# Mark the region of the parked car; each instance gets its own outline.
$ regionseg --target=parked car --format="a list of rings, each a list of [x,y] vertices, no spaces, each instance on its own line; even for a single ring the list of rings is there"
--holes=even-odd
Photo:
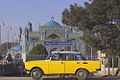
[[[93,73],[99,71],[101,69],[100,64],[100,62],[98,61],[86,60],[82,55],[80,52],[70,51],[54,51],[45,59],[47,60],[42,60],[30,61],[25,63],[25,68],[28,74],[29,73],[31,77],[32,75],[32,78],[37,79],[41,78],[43,74],[44,75],[51,75],[55,74],[64,75],[76,75],[76,76],[78,79],[87,77],[90,73]]]

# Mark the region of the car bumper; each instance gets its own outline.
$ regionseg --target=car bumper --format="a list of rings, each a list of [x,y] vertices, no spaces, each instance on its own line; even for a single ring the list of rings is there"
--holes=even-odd
[[[101,71],[101,68],[95,70],[100,71]]]
[[[30,74],[30,70],[27,70],[25,69],[26,74]]]

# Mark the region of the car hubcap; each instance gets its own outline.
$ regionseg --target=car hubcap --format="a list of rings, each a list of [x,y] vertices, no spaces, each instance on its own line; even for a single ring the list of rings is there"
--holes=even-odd
[[[39,77],[40,75],[41,74],[37,71],[34,71],[33,74],[34,77]]]
[[[83,72],[79,72],[79,76],[81,77],[85,77],[85,74]]]

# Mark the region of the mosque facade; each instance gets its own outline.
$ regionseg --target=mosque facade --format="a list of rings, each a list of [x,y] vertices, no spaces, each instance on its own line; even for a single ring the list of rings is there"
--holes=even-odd
[[[57,48],[55,49],[62,50],[76,50],[84,52],[86,51],[85,44],[80,38],[83,34],[82,35],[82,31],[79,31],[76,27],[64,26],[60,24],[53,19],[51,19],[51,20],[42,26],[39,26],[39,30],[37,31],[33,31],[32,28],[32,23],[29,22],[27,26],[23,29],[20,28],[20,37],[19,42],[22,47],[22,53],[24,54],[28,54],[30,50],[36,46],[36,45],[41,44],[44,46],[45,46],[45,47],[48,52],[48,54],[51,50]]]

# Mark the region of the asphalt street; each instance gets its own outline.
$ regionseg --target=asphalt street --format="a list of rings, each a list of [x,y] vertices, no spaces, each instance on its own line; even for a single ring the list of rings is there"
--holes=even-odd
[[[34,80],[30,77],[0,77],[0,80]],[[96,77],[92,78],[84,79],[85,80],[120,80],[120,76],[119,78],[117,77]],[[41,78],[43,79],[39,79],[42,80],[79,80],[75,78]]]

